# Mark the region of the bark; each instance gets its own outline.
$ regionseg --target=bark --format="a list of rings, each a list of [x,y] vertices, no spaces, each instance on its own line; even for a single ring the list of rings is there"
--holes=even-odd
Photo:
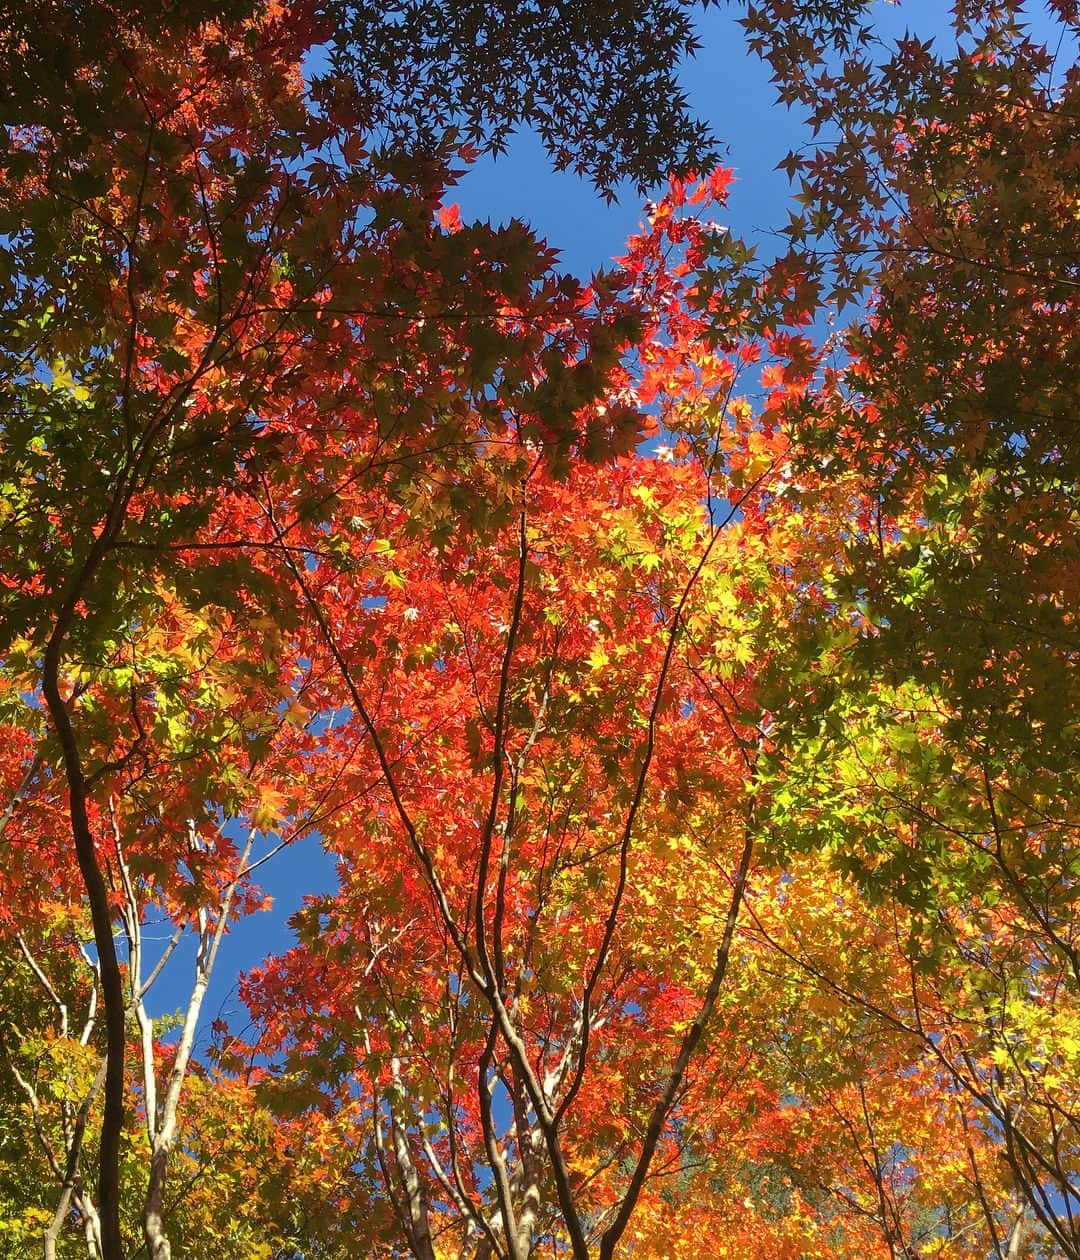
[[[406,1131],[399,1122],[395,1107],[391,1104],[389,1108],[392,1144],[404,1192],[409,1219],[409,1237],[411,1248],[417,1260],[436,1260],[423,1186],[413,1160]],[[394,1070],[397,1075],[397,1064],[395,1060]]]
[[[103,1060],[91,1088],[81,1104],[68,1140],[61,1194],[52,1220],[45,1233],[44,1240],[45,1260],[56,1260],[56,1249],[59,1235],[67,1217],[69,1206],[73,1199],[83,1219],[88,1253],[93,1260],[100,1254],[104,1255],[101,1221],[97,1211],[82,1185],[78,1169],[89,1111],[106,1078],[107,1060]]]
[[[224,891],[214,919],[205,910],[199,911],[199,942],[195,963],[195,976],[171,1071],[158,1114],[155,1091],[147,1100],[148,1123],[152,1128],[152,1150],[150,1170],[143,1211],[143,1232],[150,1260],[171,1260],[172,1254],[165,1224],[164,1201],[169,1161],[176,1134],[178,1112],[183,1086],[194,1045],[201,1011],[220,944],[226,928],[236,892],[249,860],[255,834],[253,828],[248,835],[233,878]],[[153,1076],[152,1056],[148,1073]],[[151,1097],[155,1104],[151,1112]]]
[[[89,903],[105,1010],[106,1050],[102,1127],[99,1142],[99,1171],[98,1182],[103,1260],[125,1260],[119,1224],[120,1197],[119,1176],[120,1140],[124,1119],[125,1057],[125,1022],[126,1006],[112,928],[112,918],[105,881],[97,860],[94,840],[88,817],[86,778],[67,706],[60,694],[58,676],[60,653],[67,626],[66,620],[59,620],[46,650],[43,683],[45,701],[60,742],[68,788],[70,824],[77,860]]]
[[[1021,1209],[1015,1219],[1009,1238],[1007,1254],[1007,1260],[1022,1260],[1026,1252],[1026,1237],[1027,1233],[1025,1211]]]

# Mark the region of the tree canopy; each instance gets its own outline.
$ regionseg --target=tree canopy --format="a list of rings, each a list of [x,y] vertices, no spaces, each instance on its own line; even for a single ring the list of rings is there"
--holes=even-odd
[[[732,181],[678,86],[678,59],[696,46],[689,3],[404,4],[392,10],[343,0],[180,6],[75,1],[5,8],[0,26],[9,68],[0,174],[0,725],[0,1251],[93,1260],[618,1257],[1080,1257],[1080,939],[1077,926],[1077,506],[1075,453],[1078,115],[1075,4],[1055,0],[1036,39],[1019,3],[960,3],[950,32],[883,45],[866,4],[779,0],[742,7],[748,52],[769,62],[780,99],[804,111],[820,142],[789,157],[794,209],[770,258],[718,224]],[[601,193],[664,181],[614,270],[573,278],[526,222],[464,221],[448,190],[463,169],[522,125],[537,130],[554,164],[588,175]],[[207,1019],[206,994],[229,928],[267,908],[275,856],[312,837],[334,858],[337,882],[291,919],[293,945],[237,978],[246,1020]],[[175,1015],[161,1013],[163,976],[185,996]]]

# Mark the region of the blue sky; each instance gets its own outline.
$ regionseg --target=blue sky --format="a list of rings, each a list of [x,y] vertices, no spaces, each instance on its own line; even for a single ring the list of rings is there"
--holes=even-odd
[[[735,168],[738,179],[732,195],[730,226],[739,233],[767,232],[770,226],[785,220],[786,177],[773,169],[801,135],[796,118],[776,105],[767,67],[747,54],[743,34],[730,9],[712,7],[698,15],[702,52],[682,65],[682,82],[695,112],[710,122],[724,147],[723,163]],[[641,200],[633,188],[622,189],[617,203],[608,206],[585,178],[551,170],[539,140],[528,134],[518,136],[503,157],[485,159],[471,169],[450,196],[459,202],[463,219],[523,219],[560,251],[562,266],[583,278],[624,252],[625,241],[642,220]]]

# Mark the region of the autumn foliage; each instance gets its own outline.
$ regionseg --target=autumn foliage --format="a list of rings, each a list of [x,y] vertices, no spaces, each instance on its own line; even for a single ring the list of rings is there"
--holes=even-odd
[[[732,173],[685,170],[704,140],[672,100],[634,155],[624,107],[597,82],[587,118],[615,120],[611,135],[566,131],[574,48],[598,68],[624,64],[623,37],[665,17],[683,47],[685,6],[631,4],[608,40],[591,19],[545,38],[529,5],[490,62],[448,37],[438,54],[460,79],[389,57],[422,9],[391,31],[361,5],[262,4],[148,20],[137,5],[97,4],[103,33],[68,37],[47,81],[13,76],[0,217],[3,346],[0,350],[0,725],[0,1253],[51,1258],[588,1257],[1080,1257],[1080,945],[1076,925],[1076,311],[1076,76],[1007,4],[956,6],[956,48],[907,38],[882,54],[860,4],[766,3],[743,13],[749,49],[770,61],[780,95],[829,131],[820,148],[789,159],[801,206],[770,259],[720,227]],[[453,202],[452,181],[513,121],[497,91],[465,113],[454,95],[512,52],[560,71],[519,114],[540,126],[557,162],[595,175],[651,172],[665,143],[673,174],[611,271],[578,281],[525,223],[470,222]],[[272,910],[275,858],[316,841],[333,860],[337,879],[290,920],[291,944],[233,979],[246,1014],[217,1019],[206,997],[231,926]],[[3,37],[31,65],[44,56],[38,34],[14,20]],[[1049,18],[1067,46],[1076,11],[1059,2]]]

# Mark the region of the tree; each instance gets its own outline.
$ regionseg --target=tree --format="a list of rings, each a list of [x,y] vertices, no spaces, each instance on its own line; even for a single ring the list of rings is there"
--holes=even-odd
[[[683,174],[715,162],[715,143],[706,125],[692,117],[677,81],[678,62],[698,49],[688,0],[636,0],[619,4],[533,2],[513,5],[480,0],[463,3],[407,3],[388,16],[382,5],[346,0],[329,4],[335,40],[330,65],[368,99],[373,123],[385,127],[398,145],[432,144],[449,126],[462,126],[474,143],[500,151],[513,131],[523,124],[536,131],[556,166],[588,174],[598,189],[611,197],[621,181],[631,180],[641,192],[675,170]]]
[[[11,130],[6,175],[4,387],[12,406],[5,431],[5,649],[13,691],[37,697],[19,721],[36,734],[46,710],[56,742],[41,753],[51,766],[59,749],[69,797],[73,846],[88,891],[107,1038],[99,1190],[105,1256],[119,1256],[119,1161],[124,1112],[125,979],[114,942],[108,860],[101,853],[101,804],[139,784],[138,807],[167,820],[176,847],[156,854],[151,901],[169,897],[168,887],[191,858],[188,828],[213,827],[205,839],[212,853],[231,841],[212,838],[223,818],[250,807],[219,741],[234,732],[249,773],[269,747],[256,720],[232,726],[227,711],[237,698],[215,677],[209,693],[184,693],[184,682],[202,682],[206,645],[272,596],[241,548],[230,566],[220,537],[195,541],[214,504],[224,492],[262,487],[270,417],[290,419],[276,437],[314,517],[337,481],[391,471],[399,496],[428,462],[463,460],[479,425],[493,418],[473,406],[500,372],[511,309],[516,328],[533,325],[533,353],[591,343],[574,372],[563,372],[555,408],[524,371],[507,389],[532,413],[536,434],[561,452],[580,436],[570,413],[590,400],[591,354],[603,362],[622,336],[617,311],[593,319],[550,274],[551,257],[520,226],[447,234],[432,218],[452,153],[364,158],[363,135],[339,110],[335,121],[313,112],[304,98],[297,63],[316,30],[275,7],[231,27],[165,25],[150,45],[139,31],[122,25],[124,92],[110,69],[98,101],[75,95],[72,114],[30,105],[29,125]],[[195,778],[184,818],[173,800],[144,794],[152,767],[215,751],[209,779]],[[197,639],[192,657],[161,666],[139,636],[146,625],[167,629],[178,621]],[[344,426],[338,460],[310,468],[326,412],[318,405],[332,397]],[[255,698],[248,679],[279,683],[269,639],[240,665],[247,699]],[[196,717],[200,706],[221,703],[215,687],[225,687],[224,715]],[[364,400],[357,428],[349,435],[349,400]],[[189,616],[210,604],[220,611],[192,627]],[[180,696],[196,709],[168,714]],[[610,421],[593,426],[598,445]]]
[[[438,149],[450,128],[461,128],[474,143],[499,150],[519,125],[534,127],[559,168],[573,166],[609,195],[627,178],[642,188],[656,183],[670,169],[698,169],[715,159],[715,144],[706,125],[692,117],[676,80],[679,62],[697,50],[690,0],[638,0],[622,5],[477,3],[403,6],[396,10],[352,0],[323,0],[286,5],[309,47],[324,43],[314,90],[333,108],[343,108],[401,153]],[[9,0],[0,9],[0,40],[13,76],[0,119],[8,125],[72,123],[92,133],[114,103],[121,104],[129,86],[129,58],[136,47],[164,48],[195,38],[208,22],[224,30],[274,7],[252,0],[176,5],[133,0],[57,0],[40,6]]]
[[[847,367],[828,374],[794,419],[794,474],[856,479],[875,507],[852,531],[831,592],[841,617],[806,638],[812,666],[802,696],[788,690],[775,771],[786,781],[779,821],[791,844],[826,850],[867,889],[909,906],[910,993],[899,1003],[870,997],[862,985],[839,983],[822,957],[809,970],[919,1040],[950,1086],[998,1140],[1020,1205],[1020,1223],[991,1224],[989,1245],[999,1256],[1037,1242],[1076,1255],[1074,1029],[1077,1005],[1073,903],[1075,896],[1075,680],[1076,474],[1068,408],[1075,357],[1075,65],[1055,76],[1054,50],[1075,34],[1075,8],[1051,5],[1052,34],[1046,44],[1025,32],[1016,5],[958,7],[955,52],[907,37],[888,58],[858,55],[800,81],[792,66],[773,61],[787,96],[812,103],[816,126],[835,125],[837,139],[792,162],[806,210],[792,225],[795,253],[820,280],[832,274],[841,297],[875,284],[867,316],[846,336]]]
[[[77,948],[78,926],[65,923],[65,907],[61,902],[41,918],[43,940],[30,943],[21,934],[7,944],[12,958],[5,975],[2,1079],[5,1122],[4,1182],[2,1192],[5,1246],[14,1254],[36,1250],[43,1236],[46,1256],[56,1256],[58,1236],[73,1207],[83,1222],[87,1246],[98,1246],[99,1224],[93,1197],[77,1170],[92,1107],[104,1081],[97,1036],[98,987],[93,965]],[[55,1196],[41,1196],[41,1186],[52,1187]],[[46,972],[40,959],[49,955],[51,975]]]
[[[696,469],[629,460],[603,474],[579,470],[563,486],[534,473],[523,482],[517,517],[486,546],[470,537],[444,549],[433,567],[429,539],[409,539],[409,516],[381,522],[388,573],[385,599],[358,617],[358,596],[337,571],[306,578],[324,640],[303,649],[328,660],[322,709],[350,712],[335,731],[346,805],[324,824],[328,844],[341,855],[341,893],[303,913],[300,948],[261,976],[253,1007],[288,1054],[285,1080],[317,1085],[371,1137],[352,1155],[380,1178],[413,1255],[432,1256],[436,1223],[486,1254],[528,1256],[539,1238],[566,1230],[578,1255],[602,1228],[610,1255],[682,1088],[679,1048],[689,1058],[716,998],[749,856],[738,776],[744,760],[722,720],[675,651],[681,623],[698,615],[695,586],[720,584],[732,532],[720,546],[697,504],[705,488]],[[649,945],[641,928],[700,844],[703,882],[712,866],[743,869],[734,886],[713,877]],[[696,808],[688,796],[694,748],[726,742],[696,773],[715,787]],[[635,1176],[615,1167],[591,1185],[581,1180],[605,1148]],[[630,1135],[651,1117],[656,1128],[639,1148]],[[371,569],[356,565],[370,591]],[[676,831],[680,808],[693,811]]]

